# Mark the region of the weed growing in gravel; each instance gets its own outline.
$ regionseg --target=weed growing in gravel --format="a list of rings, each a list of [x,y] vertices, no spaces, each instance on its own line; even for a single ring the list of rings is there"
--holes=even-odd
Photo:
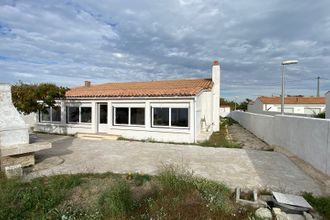
[[[103,216],[117,216],[124,215],[126,212],[131,210],[133,205],[132,194],[131,196],[130,188],[128,184],[125,180],[117,180],[115,184],[104,191],[102,195],[100,197],[98,202]]]
[[[235,204],[230,191],[225,185],[194,176],[193,173],[171,166],[163,168],[162,172],[157,176],[152,177],[144,174],[126,174],[122,175],[109,173],[101,174],[85,174],[65,175],[37,178],[29,182],[22,182],[18,180],[8,180],[0,177],[0,219],[7,219],[130,219],[247,219],[253,215],[253,210]]]

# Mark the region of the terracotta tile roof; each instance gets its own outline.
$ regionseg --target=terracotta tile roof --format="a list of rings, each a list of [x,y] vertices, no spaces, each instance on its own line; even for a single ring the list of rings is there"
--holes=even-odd
[[[195,96],[203,90],[208,90],[212,88],[213,84],[212,79],[192,79],[190,80],[177,80],[161,81],[139,82],[115,83],[110,83],[87,86],[84,86],[73,88],[66,92],[66,98],[83,97],[155,97],[178,96]]]
[[[325,97],[285,97],[285,104],[325,104]],[[262,96],[258,98],[262,103],[267,104],[280,104],[281,102],[281,98],[279,97],[270,97]]]

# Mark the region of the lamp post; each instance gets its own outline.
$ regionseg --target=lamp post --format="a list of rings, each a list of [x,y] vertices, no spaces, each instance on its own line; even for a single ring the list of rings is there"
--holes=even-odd
[[[285,83],[284,66],[286,65],[297,64],[298,62],[298,60],[286,60],[281,63],[282,67],[282,80],[281,97],[281,115],[284,115],[284,104],[285,96],[284,92],[285,88]]]
[[[238,96],[235,96],[234,99],[235,106],[234,110],[236,111],[236,108],[237,102],[236,102],[238,98]]]

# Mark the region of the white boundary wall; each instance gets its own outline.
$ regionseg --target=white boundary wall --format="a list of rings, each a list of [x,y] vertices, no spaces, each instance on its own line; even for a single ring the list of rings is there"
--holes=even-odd
[[[219,111],[219,115],[222,117],[226,117],[230,114],[231,110],[230,107],[221,107],[220,105]]]
[[[326,96],[326,118],[330,119],[330,91],[328,91],[325,96]]]
[[[282,147],[312,165],[313,167],[330,176],[330,120],[305,117],[279,115],[273,116],[237,111],[231,112],[230,116],[245,128],[267,143],[271,145]]]

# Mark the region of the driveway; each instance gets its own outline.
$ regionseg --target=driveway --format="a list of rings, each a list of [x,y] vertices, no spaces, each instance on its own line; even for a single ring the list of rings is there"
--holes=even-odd
[[[35,140],[47,140],[53,142],[53,147],[36,153],[36,164],[31,173],[27,174],[27,178],[31,178],[46,175],[93,172],[97,173],[110,172],[120,173],[139,172],[153,175],[158,173],[159,169],[164,165],[169,164],[175,164],[188,170],[192,170],[194,174],[200,176],[213,180],[223,182],[232,188],[240,187],[243,188],[266,188],[283,192],[294,193],[298,193],[304,191],[312,192],[316,194],[323,194],[320,185],[302,171],[284,155],[274,152],[240,149],[202,147],[190,145],[178,145],[158,143],[149,143],[122,141],[98,140],[86,140],[72,137],[49,135],[39,135]]]

